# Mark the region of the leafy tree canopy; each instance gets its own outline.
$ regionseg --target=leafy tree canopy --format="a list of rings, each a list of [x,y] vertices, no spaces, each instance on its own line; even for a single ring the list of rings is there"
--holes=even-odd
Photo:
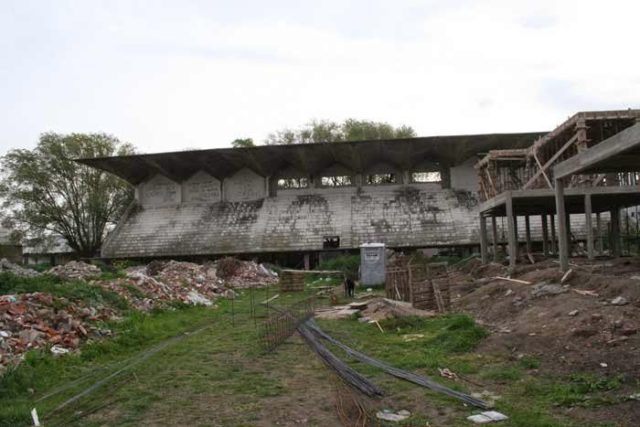
[[[398,127],[394,127],[388,123],[363,120],[348,119],[341,123],[326,120],[318,121],[314,120],[298,130],[285,129],[269,134],[265,142],[267,145],[288,144],[299,144],[321,142],[391,139],[416,137],[416,133],[411,127],[404,125]]]
[[[252,138],[240,138],[233,140],[231,143],[232,147],[236,148],[245,147],[253,147],[255,146],[254,142]]]
[[[37,147],[32,150],[20,149],[12,150],[0,159],[0,197],[2,201],[2,222],[26,237],[44,240],[48,236],[57,234],[65,238],[70,247],[82,256],[94,256],[101,247],[107,226],[116,222],[133,198],[133,189],[125,182],[110,174],[76,163],[72,159],[132,154],[134,150],[133,146],[107,134],[76,134],[62,135],[54,133],[41,134]]]

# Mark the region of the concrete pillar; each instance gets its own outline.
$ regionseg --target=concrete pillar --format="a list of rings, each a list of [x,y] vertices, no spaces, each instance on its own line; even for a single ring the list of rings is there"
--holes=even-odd
[[[611,241],[611,252],[613,256],[618,257],[621,255],[620,234],[620,213],[619,208],[616,207],[610,211],[611,225],[611,231],[610,235]]]
[[[551,239],[551,251],[553,255],[557,255],[557,241],[556,230],[555,221],[555,217],[552,213],[550,216]]]
[[[588,259],[594,259],[594,239],[592,223],[592,211],[591,194],[585,194],[584,205],[585,203],[585,224],[587,239],[587,251]]]
[[[497,217],[493,216],[491,218],[492,233],[493,253],[493,261],[496,262],[498,261],[498,236],[496,218]]]
[[[517,214],[514,213],[513,220],[514,225],[515,243],[515,250],[516,258],[518,257],[520,252],[519,241],[519,236],[518,219]]]
[[[549,255],[549,247],[548,242],[549,238],[548,225],[547,216],[548,215],[545,214],[541,215],[542,237],[542,249],[544,257]]]
[[[558,221],[559,256],[560,268],[561,272],[566,272],[569,266],[568,255],[568,243],[567,226],[564,193],[564,182],[560,179],[555,179],[555,192],[556,210]]]
[[[488,243],[487,239],[486,220],[482,213],[479,214],[480,226],[480,246],[481,260],[483,264],[488,264]]]
[[[516,231],[515,226],[513,206],[513,202],[512,197],[510,191],[506,198],[506,212],[507,216],[508,236],[509,267],[510,271],[514,271],[516,264],[517,250]]]
[[[527,253],[531,253],[532,251],[531,240],[530,219],[529,215],[525,215],[525,231],[526,247]]]
[[[309,253],[305,253],[304,256],[304,269],[308,271],[309,269],[310,271],[310,255]]]
[[[598,241],[598,253],[601,257],[604,253],[604,243],[602,230],[602,226],[601,215],[599,211],[597,214],[596,212],[596,234]]]

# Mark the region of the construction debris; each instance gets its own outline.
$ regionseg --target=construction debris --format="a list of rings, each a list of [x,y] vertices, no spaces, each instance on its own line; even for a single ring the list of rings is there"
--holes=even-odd
[[[101,274],[100,267],[80,261],[71,261],[66,264],[54,266],[46,272],[66,280],[84,280],[97,277]]]
[[[49,347],[52,354],[59,356],[75,351],[82,342],[90,338],[110,335],[111,331],[95,326],[98,321],[106,321],[115,318],[117,314],[114,309],[99,305],[89,307],[80,301],[72,301],[46,293],[36,292],[21,294],[0,296],[0,368],[19,363],[26,351]],[[203,265],[174,261],[155,261],[146,266],[131,267],[125,271],[125,277],[107,280],[87,280],[91,284],[115,292],[128,302],[132,308],[144,311],[164,307],[176,302],[194,305],[213,306],[216,299],[222,297],[234,298],[234,289],[276,282],[278,277],[260,264],[238,260],[233,274],[223,280],[217,276],[215,262]],[[86,280],[97,276],[101,273],[98,267],[82,262],[72,262],[55,267],[47,272],[68,280]],[[9,271],[17,275],[30,277],[39,274],[3,260],[0,263],[3,271]]]
[[[225,272],[225,280],[218,276],[216,263],[198,264],[171,260],[163,262],[155,261],[146,266],[129,267],[125,272],[126,277],[109,280],[97,281],[96,284],[119,294],[137,309],[145,311],[160,307],[172,302],[182,302],[187,304],[212,306],[214,300],[219,297],[234,298],[233,289],[270,284],[277,281],[278,277],[257,263],[237,260],[232,270]],[[224,258],[228,260],[234,258]]]
[[[467,419],[477,424],[483,424],[500,421],[506,420],[509,418],[503,414],[496,411],[485,411],[485,412],[467,417]]]
[[[39,275],[40,273],[32,269],[24,268],[19,265],[12,263],[5,258],[0,259],[0,272],[9,272],[17,276],[22,277],[34,277]]]
[[[321,338],[338,347],[350,356],[361,362],[380,369],[388,374],[405,380],[432,390],[455,398],[465,403],[484,409],[489,407],[487,403],[466,394],[449,388],[439,384],[427,377],[397,368],[387,363],[371,357],[348,346],[324,332],[320,328],[314,320],[311,319],[300,325],[299,331],[302,329],[311,333],[319,338]]]
[[[92,336],[96,337],[110,334],[110,331],[101,329],[92,324],[97,321],[111,319],[115,314],[113,310],[105,307],[89,307],[77,302],[72,302],[64,298],[57,297],[44,293],[37,292],[15,295],[0,295],[0,369],[9,365],[14,365],[20,362],[24,353],[30,350],[41,348],[51,345],[51,353],[58,355],[65,354],[77,348],[82,341]]]
[[[436,312],[414,308],[411,303],[407,302],[393,300],[385,298],[378,297],[369,300],[353,302],[348,305],[339,306],[335,306],[328,308],[321,308],[317,310],[315,316],[319,319],[328,319],[332,320],[352,318],[355,315],[359,315],[362,322],[376,323],[382,320],[387,319],[407,316],[432,317],[436,315]]]
[[[387,421],[398,422],[402,421],[408,418],[412,414],[406,410],[402,410],[395,413],[387,409],[376,412],[376,418]]]

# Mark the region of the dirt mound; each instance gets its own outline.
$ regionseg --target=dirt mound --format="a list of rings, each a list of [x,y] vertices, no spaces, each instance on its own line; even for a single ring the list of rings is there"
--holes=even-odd
[[[78,347],[81,342],[92,336],[102,336],[110,333],[110,331],[101,330],[91,325],[90,322],[109,319],[114,315],[114,311],[104,307],[88,307],[76,302],[72,303],[67,299],[53,296],[45,293],[36,292],[16,295],[6,295],[0,296],[0,369],[20,362],[24,353],[30,350],[52,346],[51,351],[55,354],[63,354]]]
[[[85,263],[81,261],[71,261],[66,264],[53,267],[46,272],[48,273],[60,277],[67,280],[84,280],[97,277],[101,274],[101,270],[97,266]]]
[[[596,371],[601,374],[622,373],[640,380],[640,268],[640,263],[635,261],[628,263],[617,261],[611,262],[573,264],[572,271],[561,284],[563,275],[554,261],[547,261],[537,264],[520,266],[512,277],[528,284],[490,277],[477,279],[461,272],[454,273],[456,283],[453,304],[459,310],[471,314],[494,333],[483,343],[481,350],[506,354],[512,357],[534,356],[546,362],[553,371]]]

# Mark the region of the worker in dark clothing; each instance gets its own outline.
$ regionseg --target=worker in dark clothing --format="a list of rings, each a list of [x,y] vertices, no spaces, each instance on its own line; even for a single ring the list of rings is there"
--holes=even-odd
[[[349,277],[348,276],[345,280],[344,284],[345,288],[345,293],[347,297],[353,298],[354,296],[355,286],[355,282]]]

